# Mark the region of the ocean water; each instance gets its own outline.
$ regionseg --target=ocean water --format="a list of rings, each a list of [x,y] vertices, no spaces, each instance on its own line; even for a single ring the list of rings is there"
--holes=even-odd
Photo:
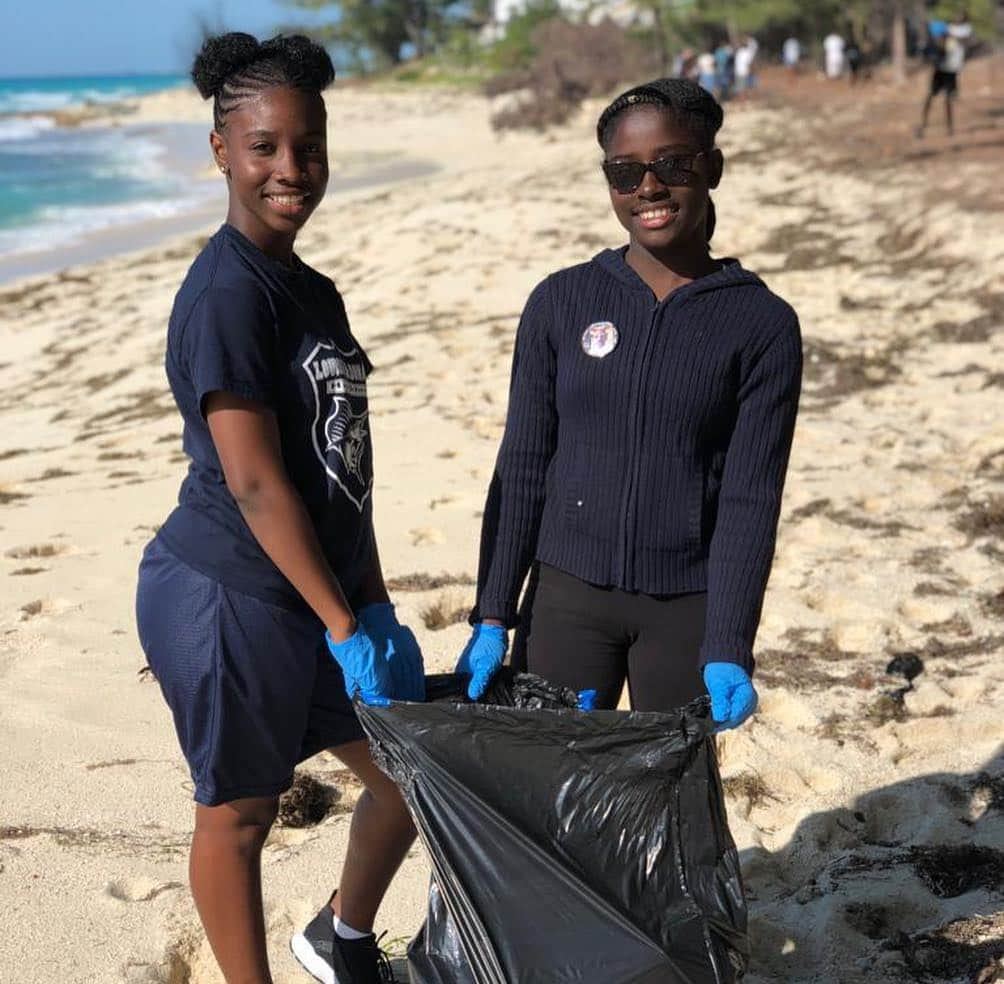
[[[187,84],[187,77],[179,75],[150,75],[146,76],[88,76],[74,77],[0,78],[0,116],[13,113],[51,112],[83,105],[113,102]]]
[[[196,178],[196,155],[208,165],[205,127],[123,125],[114,127],[61,127],[49,113],[86,104],[108,103],[185,84],[180,76],[0,79],[0,258],[59,249],[100,231],[145,220],[167,218],[199,206],[213,192],[209,182]]]

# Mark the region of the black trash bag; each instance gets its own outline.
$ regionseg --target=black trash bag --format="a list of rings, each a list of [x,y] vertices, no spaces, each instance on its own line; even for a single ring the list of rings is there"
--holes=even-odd
[[[742,976],[748,961],[747,919],[737,852],[728,830],[707,697],[669,713],[573,710],[575,692],[506,671],[496,677],[484,703],[470,704],[464,695],[466,676],[427,677],[428,703],[396,703],[384,708],[356,704],[377,764],[401,787],[434,868],[426,923],[408,949],[410,984],[730,984]],[[527,698],[542,701],[544,710],[511,706]]]

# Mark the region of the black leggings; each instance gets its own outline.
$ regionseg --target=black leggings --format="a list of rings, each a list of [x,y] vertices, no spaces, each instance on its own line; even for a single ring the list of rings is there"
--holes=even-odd
[[[523,612],[523,639],[514,648],[514,664],[521,662],[522,645],[525,641],[526,669],[555,683],[577,689],[596,688],[598,708],[616,708],[626,678],[633,710],[668,711],[706,693],[699,666],[699,654],[705,630],[706,591],[668,596],[653,596],[594,586],[576,577],[542,564]]]

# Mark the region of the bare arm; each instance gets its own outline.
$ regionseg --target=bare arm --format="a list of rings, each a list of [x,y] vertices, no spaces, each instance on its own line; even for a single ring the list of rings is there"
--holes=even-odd
[[[274,414],[261,404],[220,390],[206,395],[205,408],[209,429],[221,462],[226,483],[251,531],[265,552],[323,622],[335,642],[343,641],[355,632],[355,620],[336,577],[328,564],[304,504],[288,477],[282,457],[277,421]]]

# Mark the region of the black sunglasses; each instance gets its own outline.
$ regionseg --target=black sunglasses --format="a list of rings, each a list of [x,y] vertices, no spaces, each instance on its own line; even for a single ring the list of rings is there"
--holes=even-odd
[[[631,161],[606,161],[601,165],[610,186],[620,194],[631,194],[640,186],[648,172],[653,173],[659,182],[666,186],[678,186],[691,184],[696,174],[694,163],[698,157],[703,156],[704,151],[694,154],[660,158],[646,163]]]

